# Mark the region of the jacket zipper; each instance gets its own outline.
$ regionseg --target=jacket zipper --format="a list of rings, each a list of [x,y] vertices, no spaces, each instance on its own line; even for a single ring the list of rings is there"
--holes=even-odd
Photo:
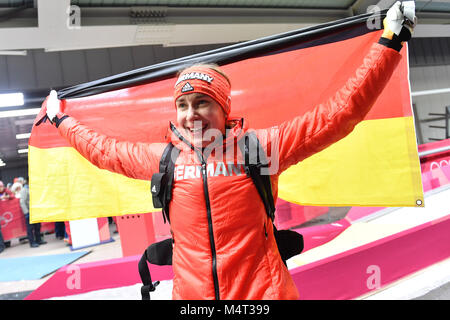
[[[268,239],[268,235],[266,226],[266,222],[264,222],[264,233],[266,240]]]
[[[202,158],[202,175],[204,191],[206,205],[207,213],[208,224],[210,243],[212,255],[212,269],[214,286],[215,294],[215,299],[220,300],[219,286],[218,282],[217,269],[217,261],[215,244],[213,232],[213,227],[210,202],[209,193],[207,182],[206,167],[206,163]]]
[[[189,141],[185,139],[172,123],[170,125],[171,130],[177,135],[179,139],[185,143],[196,153],[198,157],[201,162],[202,170],[201,169],[202,176],[204,193],[207,213],[208,226],[210,245],[212,256],[212,270],[215,298],[216,300],[220,300],[219,286],[217,272],[217,261],[215,244],[213,231],[213,227],[210,202],[208,184],[207,186],[207,181],[206,162],[203,157],[202,153],[196,149]]]

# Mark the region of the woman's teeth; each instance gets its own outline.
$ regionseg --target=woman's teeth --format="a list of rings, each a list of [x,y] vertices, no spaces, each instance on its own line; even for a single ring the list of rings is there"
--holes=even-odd
[[[206,128],[206,126],[199,128],[189,128],[189,129],[192,133],[196,133],[204,131]]]

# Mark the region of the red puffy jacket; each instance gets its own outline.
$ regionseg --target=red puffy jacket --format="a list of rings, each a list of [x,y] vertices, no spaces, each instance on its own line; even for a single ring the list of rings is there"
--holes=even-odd
[[[233,153],[226,149],[224,158],[213,152],[205,160],[172,133],[171,140],[181,151],[176,163],[173,196],[170,206],[171,226],[174,238],[173,263],[174,278],[173,283],[173,299],[299,299],[299,294],[288,270],[280,258],[269,219],[252,180],[243,171],[240,151]],[[274,198],[277,198],[278,176],[288,167],[320,151],[349,134],[357,123],[363,119],[384,87],[401,58],[397,51],[375,43],[354,76],[328,101],[305,114],[272,128],[255,130],[260,141],[267,147],[277,144],[278,171],[271,176]],[[121,142],[91,131],[70,116],[60,124],[59,130],[81,154],[96,166],[134,178],[149,180],[152,174],[159,171],[159,162],[166,143],[153,144]],[[231,128],[226,137],[226,148],[235,146],[232,141],[239,140],[248,129],[247,121],[241,119],[230,121]]]

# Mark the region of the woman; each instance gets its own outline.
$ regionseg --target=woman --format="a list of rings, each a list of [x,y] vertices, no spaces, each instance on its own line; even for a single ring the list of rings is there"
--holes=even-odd
[[[229,80],[218,67],[209,65],[196,65],[183,70],[180,74],[174,88],[174,102],[177,114],[176,123],[170,126],[171,134],[170,141],[181,151],[176,161],[173,195],[170,205],[170,218],[174,241],[173,254],[173,299],[298,299],[299,293],[279,254],[270,221],[258,193],[251,180],[236,164],[243,163],[242,156],[234,146],[249,130],[246,120],[229,118],[231,85]],[[277,144],[278,171],[271,173],[273,195],[276,200],[279,175],[290,166],[320,151],[349,134],[357,123],[363,119],[388,81],[400,58],[401,41],[408,40],[411,34],[402,29],[403,16],[399,2],[389,10],[385,23],[385,31],[379,43],[375,43],[355,74],[335,96],[312,111],[281,124],[276,128],[254,130],[259,140],[267,142],[263,145],[266,149]],[[167,143],[156,143],[152,144],[121,142],[94,132],[60,110],[60,102],[53,90],[47,102],[47,115],[58,128],[59,132],[86,158],[96,166],[137,179],[148,179],[159,170],[159,161]],[[393,33],[400,26],[401,32]]]

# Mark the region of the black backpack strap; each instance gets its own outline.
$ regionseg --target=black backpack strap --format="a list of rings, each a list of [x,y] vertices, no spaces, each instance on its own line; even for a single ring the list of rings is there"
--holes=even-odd
[[[268,163],[267,157],[255,133],[251,132],[244,135],[244,143],[240,142],[239,145],[244,158],[244,165],[247,175],[251,177],[264,204],[267,214],[271,219],[275,238],[280,256],[285,265],[287,265],[286,261],[290,258],[298,254],[300,254],[303,249],[303,236],[295,231],[289,230],[277,230],[277,229],[274,223],[275,213],[275,208],[270,177],[268,174],[262,174],[261,169],[269,166]]]
[[[147,255],[147,251],[146,249],[140,260],[138,264],[138,268],[141,279],[143,285],[141,288],[141,292],[142,300],[150,300],[150,292],[156,291],[155,290],[156,286],[159,285],[159,280],[154,283],[152,281],[149,269],[146,261],[150,259]]]
[[[247,175],[251,177],[264,204],[266,212],[273,222],[274,220],[275,208],[270,177],[268,174],[261,174],[261,168],[268,167],[268,161],[265,153],[255,133],[249,132],[243,138],[245,144],[239,143],[244,159],[244,168]]]
[[[279,253],[285,265],[287,265],[286,261],[290,258],[301,253],[304,247],[304,243],[303,236],[295,231],[291,230],[277,230],[275,224],[273,224],[274,234],[278,249]]]
[[[170,224],[169,211],[169,204],[171,200],[172,196],[172,191],[174,176],[174,172],[175,162],[180,153],[179,149],[174,147],[173,143],[169,143],[164,150],[160,160],[159,173],[153,174],[151,181],[151,189],[153,204],[154,208],[162,208],[162,212],[164,220],[164,223],[166,223],[166,219]]]
[[[173,238],[169,238],[152,244],[145,250],[138,264],[138,268],[142,283],[141,292],[142,300],[150,300],[150,292],[155,291],[156,286],[160,284],[159,280],[153,283],[151,278],[150,271],[148,267],[147,261],[152,264],[159,265],[172,265],[173,245]]]
[[[180,153],[180,149],[176,148],[170,142],[169,144],[173,146],[171,147],[169,152],[161,158],[160,165],[160,173],[164,169],[168,176],[166,189],[165,196],[165,203],[163,209],[163,217],[167,218],[170,224],[169,211],[169,204],[172,198],[172,192],[174,177],[175,163]]]
[[[169,209],[169,204],[172,198],[172,191],[174,176],[175,163],[180,153],[179,149],[174,147],[173,143],[169,143],[164,150],[160,160],[159,172],[152,175],[151,186],[152,199],[154,208],[161,208],[165,224],[167,220],[170,224]],[[162,265],[172,265],[172,239],[166,239],[166,240],[154,243],[147,248],[141,258],[138,264],[139,273],[143,284],[141,291],[142,300],[150,300],[150,292],[154,291],[159,282],[153,283],[151,278],[150,271],[147,264],[147,261],[153,264]]]

